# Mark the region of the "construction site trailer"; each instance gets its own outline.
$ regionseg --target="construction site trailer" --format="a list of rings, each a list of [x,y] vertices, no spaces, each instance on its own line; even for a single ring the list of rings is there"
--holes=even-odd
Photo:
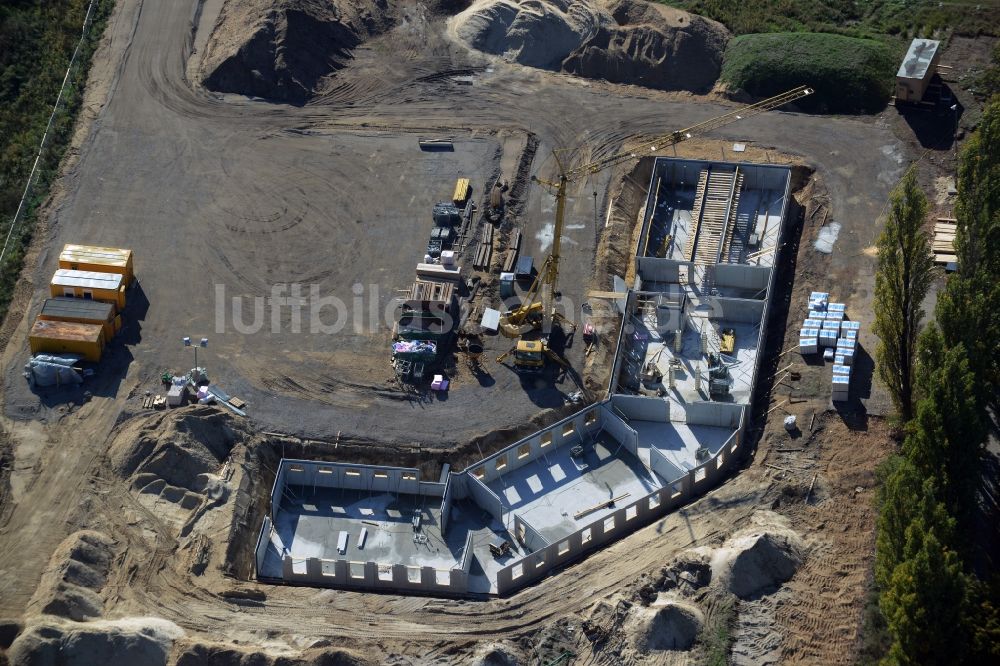
[[[931,79],[935,73],[940,54],[939,41],[925,39],[914,39],[909,48],[897,73],[896,80],[896,98],[897,102],[919,103],[923,98]]]
[[[132,251],[127,249],[68,244],[63,249],[59,257],[59,267],[64,269],[121,274],[126,287],[130,285],[134,277]]]
[[[58,297],[46,299],[38,316],[40,320],[93,324],[101,325],[104,330],[105,341],[111,341],[121,328],[121,315],[116,315],[114,304],[79,298]]]
[[[105,341],[103,325],[67,322],[37,319],[28,335],[31,353],[79,354],[87,361],[100,362]]]
[[[459,178],[456,183],[455,189],[453,195],[453,203],[460,208],[464,206],[470,195],[470,180],[467,178]]]
[[[124,278],[121,274],[63,269],[58,269],[53,276],[50,286],[50,292],[53,297],[69,297],[95,300],[114,304],[119,311],[125,307],[125,291]]]

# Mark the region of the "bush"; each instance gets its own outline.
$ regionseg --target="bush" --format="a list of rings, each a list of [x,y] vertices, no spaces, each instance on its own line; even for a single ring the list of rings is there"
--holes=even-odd
[[[806,111],[825,113],[874,113],[885,107],[891,94],[898,59],[891,48],[877,41],[818,33],[772,33],[744,35],[733,39],[726,50],[721,79],[733,88],[757,97],[769,97],[800,85],[810,85],[816,93],[798,102],[799,106]]]

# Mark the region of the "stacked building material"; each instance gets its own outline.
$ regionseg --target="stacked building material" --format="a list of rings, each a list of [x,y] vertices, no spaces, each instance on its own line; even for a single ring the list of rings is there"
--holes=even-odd
[[[830,302],[828,292],[811,292],[809,299],[809,310],[800,333],[799,350],[802,355],[823,352],[826,359],[833,361],[832,396],[834,401],[844,401],[848,399],[851,371],[856,353],[858,332],[860,328],[860,322],[846,321],[846,304]]]

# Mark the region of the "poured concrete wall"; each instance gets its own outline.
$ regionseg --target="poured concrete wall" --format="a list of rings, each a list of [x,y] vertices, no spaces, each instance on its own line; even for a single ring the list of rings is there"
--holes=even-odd
[[[704,425],[737,429],[741,427],[743,416],[746,406],[741,404],[703,401],[689,403],[685,406],[686,422],[691,425]]]
[[[567,417],[519,441],[476,464],[467,470],[471,475],[487,484],[499,478],[505,473],[515,470],[531,462],[547,452],[563,446],[580,442],[581,433],[591,434],[600,430],[603,417],[603,413],[599,405],[594,405]],[[571,425],[572,432],[566,432]]]
[[[662,282],[677,283],[679,280],[679,268],[682,266],[689,266],[693,265],[692,263],[665,258],[647,257],[637,257],[635,258],[637,275],[644,281],[649,282]]]
[[[444,490],[444,484],[420,482],[418,469],[412,468],[387,467],[286,459],[281,462],[279,475],[284,481],[283,486],[296,485],[329,488],[339,488],[401,494],[424,494],[429,496],[442,497]]]
[[[513,532],[518,541],[530,552],[534,552],[543,548],[549,545],[549,541],[543,536],[524,519],[519,514],[514,513],[514,528]]]
[[[712,309],[711,319],[722,322],[744,323],[753,325],[757,325],[762,321],[766,306],[766,300],[719,297],[711,297],[707,300]]]
[[[627,424],[624,420],[614,413],[608,403],[602,403],[601,408],[604,413],[602,425],[603,430],[611,436],[622,445],[626,449],[638,458],[638,433]]]
[[[282,561],[282,578],[285,582],[317,586],[354,588],[406,592],[418,592],[461,595],[468,593],[468,573],[459,568],[440,570],[430,567],[410,567],[400,564],[382,565],[384,573],[379,573],[379,564],[375,562],[351,562],[347,560],[329,560],[317,558],[294,558],[286,555]]]
[[[617,411],[628,419],[659,422],[666,422],[670,420],[670,406],[668,402],[660,398],[643,396],[621,395],[614,395],[611,399],[611,403]]]
[[[739,264],[721,263],[713,266],[713,280],[716,285],[722,287],[730,287],[754,290],[762,290],[769,286],[772,270],[770,266],[762,266]]]

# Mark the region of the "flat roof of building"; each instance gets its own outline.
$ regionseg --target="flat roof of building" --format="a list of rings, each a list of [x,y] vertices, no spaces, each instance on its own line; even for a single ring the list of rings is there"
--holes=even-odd
[[[110,290],[118,290],[122,284],[123,275],[115,273],[105,273],[93,271],[84,271],[65,269],[59,269],[54,272],[51,285]]]
[[[44,320],[39,319],[35,321],[28,337],[37,338],[94,342],[99,341],[103,331],[103,327],[97,324],[79,323]]]
[[[84,245],[66,244],[59,256],[59,260],[72,263],[91,264],[98,264],[125,268],[132,255],[132,251],[127,249]]]
[[[924,79],[928,72],[929,67],[940,44],[940,41],[925,39],[914,39],[911,43],[897,74],[897,78]]]
[[[64,297],[47,298],[42,307],[40,315],[48,317],[63,317],[94,320],[95,321],[107,321],[112,315],[114,306],[110,303],[88,299]]]

